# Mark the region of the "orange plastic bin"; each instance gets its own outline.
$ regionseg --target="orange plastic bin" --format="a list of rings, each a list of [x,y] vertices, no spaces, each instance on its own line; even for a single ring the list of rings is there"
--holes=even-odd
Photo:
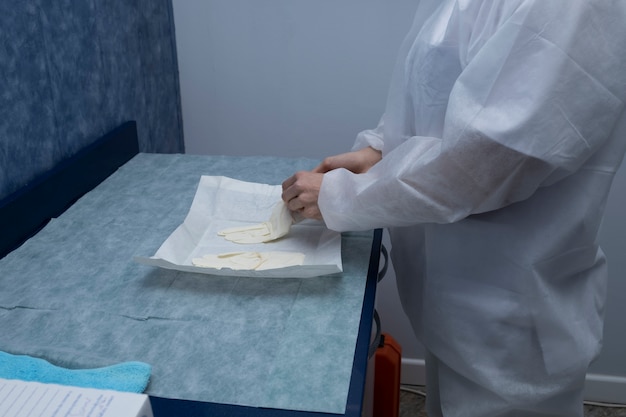
[[[383,333],[381,336],[381,340],[375,354],[373,417],[397,417],[399,413],[401,374],[401,360],[402,352],[401,347],[397,341],[392,338],[389,334]]]

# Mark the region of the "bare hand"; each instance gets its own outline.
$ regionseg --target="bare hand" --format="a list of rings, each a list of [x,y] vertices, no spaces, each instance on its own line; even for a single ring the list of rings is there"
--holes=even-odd
[[[355,151],[341,154],[325,158],[320,165],[313,169],[313,172],[322,173],[328,172],[335,169],[344,168],[354,173],[359,174],[367,172],[371,167],[381,160],[382,156],[381,152],[370,147],[368,147]]]
[[[323,173],[319,173],[304,171],[300,171],[295,174],[283,182],[282,187],[283,191],[282,198],[289,209],[298,216],[320,220],[323,220],[318,204],[318,197],[323,177]]]
[[[310,172],[304,171],[298,172],[283,182],[282,187],[283,191],[282,198],[289,209],[297,217],[302,217],[323,220],[321,212],[318,205],[318,199],[324,173],[340,168],[344,168],[358,174],[365,173],[374,165],[381,160],[382,156],[381,152],[370,147],[363,149],[325,158],[323,162]]]

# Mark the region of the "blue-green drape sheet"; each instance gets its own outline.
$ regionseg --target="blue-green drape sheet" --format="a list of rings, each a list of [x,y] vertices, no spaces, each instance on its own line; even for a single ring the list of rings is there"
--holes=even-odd
[[[343,273],[311,279],[281,279],[237,278],[185,273],[140,265],[132,261],[133,255],[151,255],[187,215],[200,175],[223,175],[247,181],[277,184],[297,170],[313,168],[318,161],[267,157],[216,157],[183,155],[139,154],[39,233],[0,262],[0,351],[39,357],[67,368],[92,368],[133,360],[147,362],[154,368],[147,393],[157,396],[273,408],[342,413],[345,409],[365,287],[372,237],[371,233],[343,234],[342,242]]]

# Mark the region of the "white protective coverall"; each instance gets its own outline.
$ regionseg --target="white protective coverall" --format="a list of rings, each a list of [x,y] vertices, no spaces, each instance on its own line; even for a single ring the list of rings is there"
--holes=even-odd
[[[626,149],[626,0],[421,0],[413,26],[402,47],[390,90],[386,111],[377,128],[359,133],[353,150],[369,146],[382,151],[383,158],[366,173],[357,175],[341,168],[324,174],[318,204],[328,228],[341,231],[389,227],[400,298],[415,330],[428,351],[427,364],[428,412],[430,417],[583,416],[582,391],[587,366],[600,351],[607,276],[606,260],[598,244],[598,231],[612,180]]]

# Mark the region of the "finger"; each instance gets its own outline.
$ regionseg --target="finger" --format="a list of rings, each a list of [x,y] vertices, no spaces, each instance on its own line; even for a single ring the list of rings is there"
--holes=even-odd
[[[282,192],[281,196],[282,200],[286,203],[288,203],[298,197],[299,191],[297,187],[293,185],[291,186]]]
[[[325,173],[329,171],[327,164],[326,164],[323,162],[312,170],[311,172],[316,173]]]
[[[316,167],[312,170],[312,172],[317,173],[325,173],[335,169],[338,168],[336,160],[336,157],[332,156],[328,156],[330,157],[323,158],[325,159]]]
[[[285,204],[289,207],[289,203],[295,196],[291,191],[290,187],[289,189],[283,191],[281,195],[281,198]]]
[[[286,205],[289,210],[293,212],[299,212],[303,210],[304,209],[304,205],[300,199],[296,197],[291,199],[286,202]]]
[[[300,192],[300,190],[297,184],[297,174],[296,174],[284,181],[282,185],[283,191],[281,195],[282,200],[286,203],[293,199],[297,197]]]
[[[292,186],[296,181],[296,175],[292,175],[292,176],[283,181],[282,186],[283,191]]]

